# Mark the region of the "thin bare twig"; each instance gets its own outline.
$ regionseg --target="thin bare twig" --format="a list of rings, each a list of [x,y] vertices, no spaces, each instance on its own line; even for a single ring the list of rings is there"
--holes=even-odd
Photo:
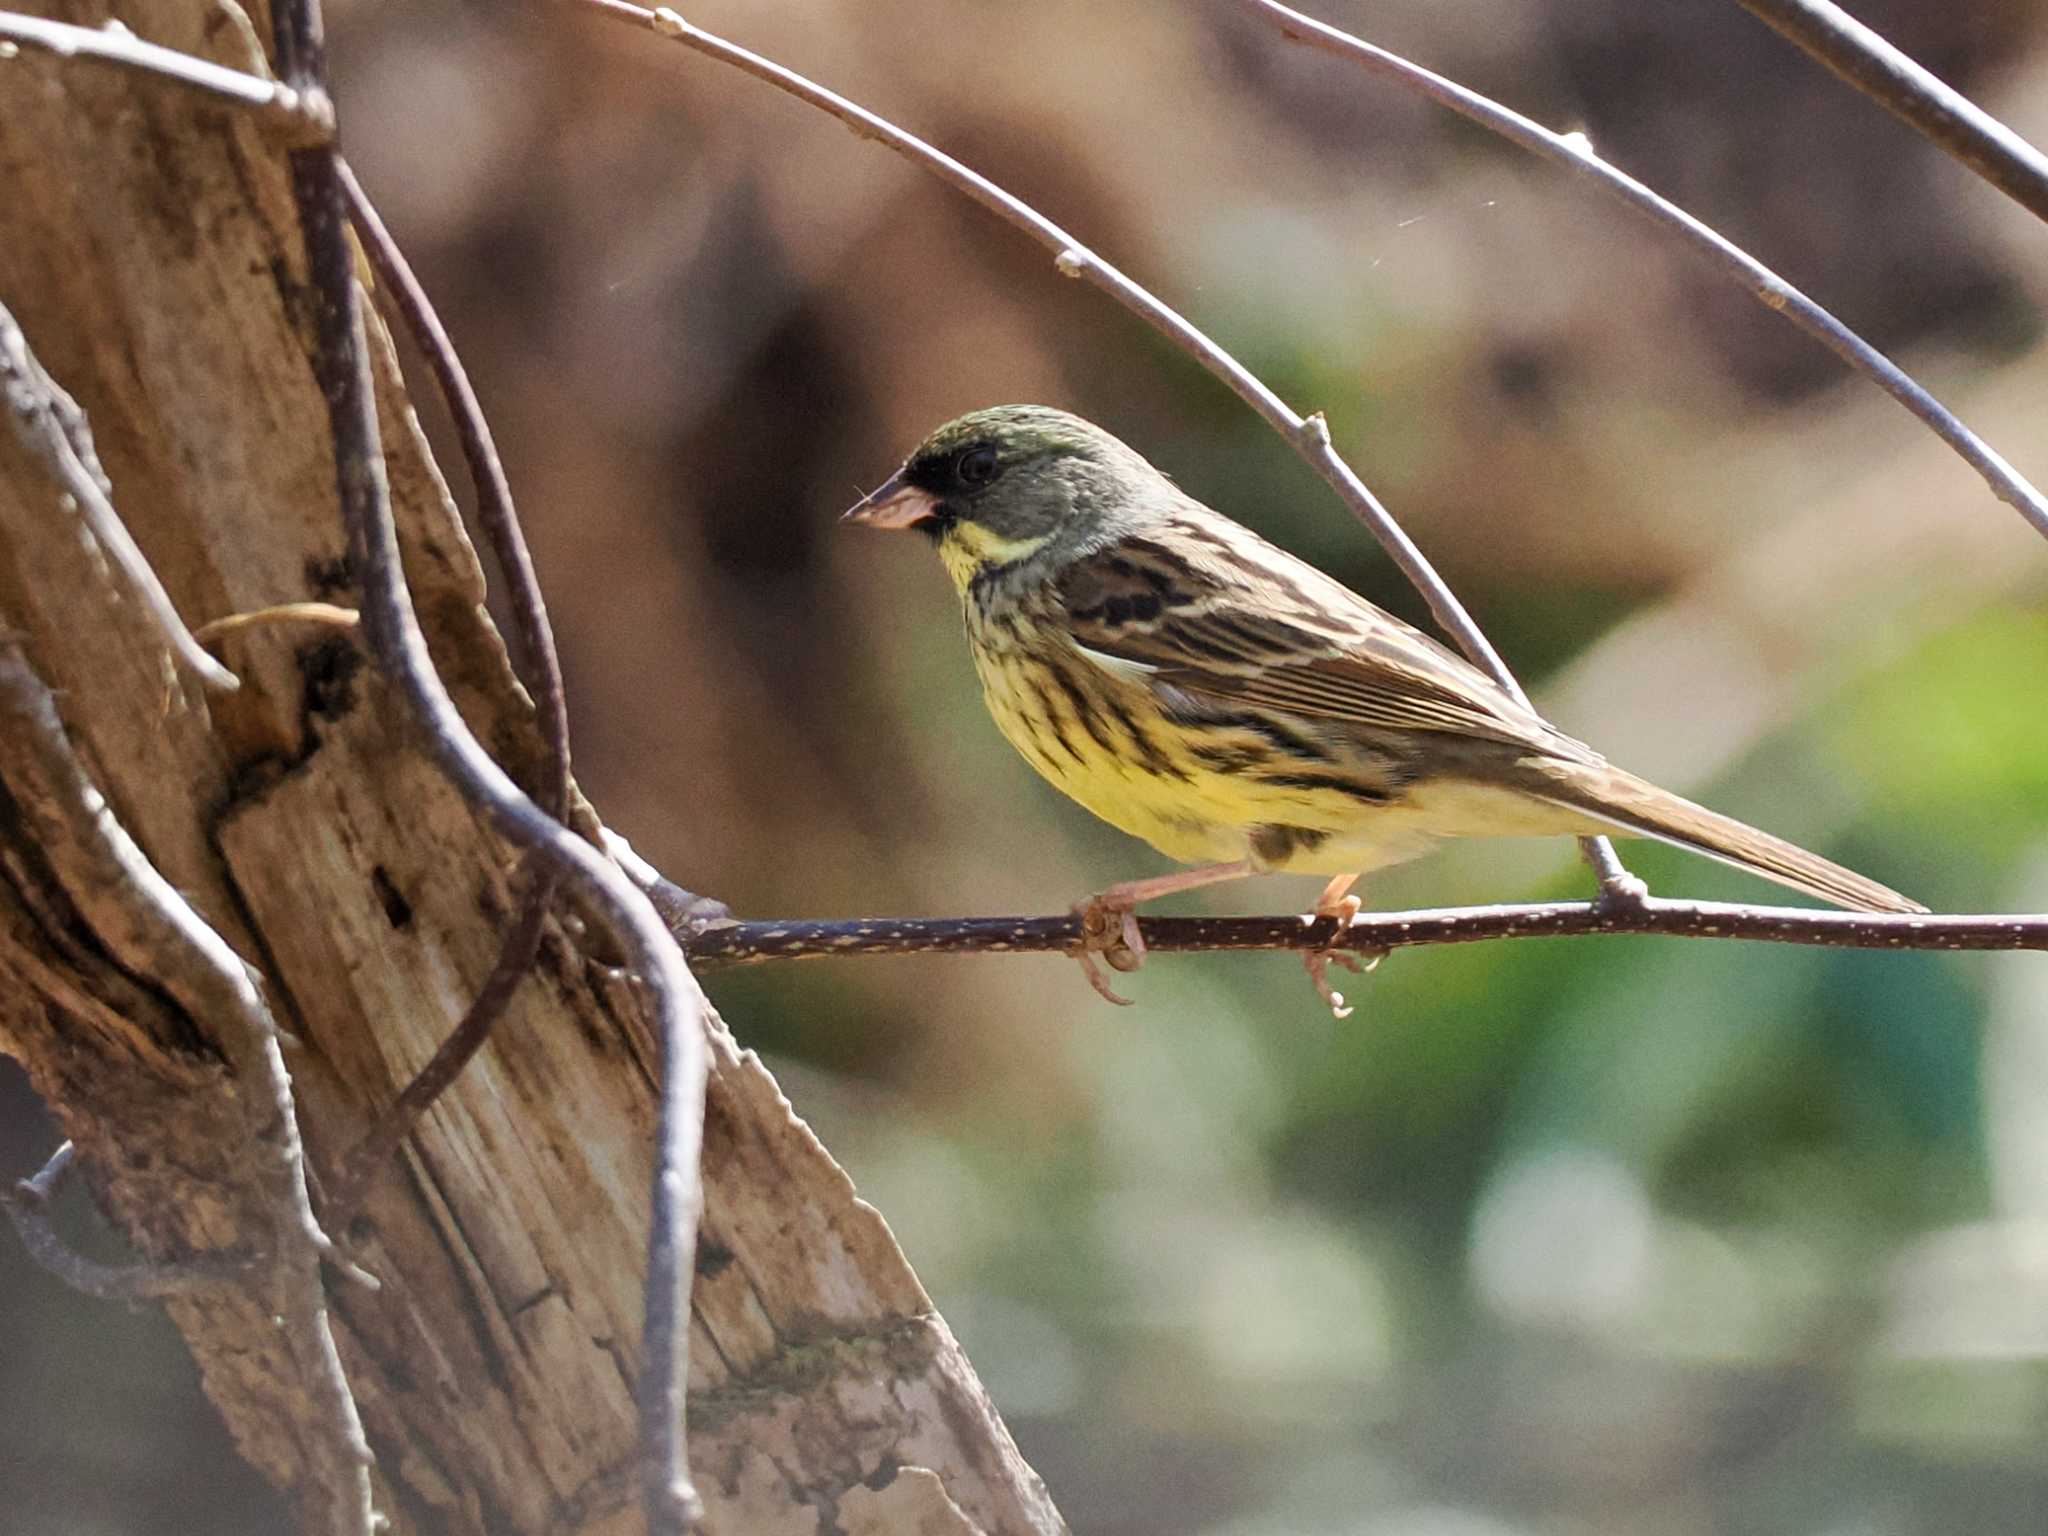
[[[78,761],[53,700],[18,644],[0,635],[0,776],[65,893],[110,950],[135,974],[147,975],[194,1020],[207,1024],[246,1094],[255,1179],[267,1198],[275,1300],[266,1300],[285,1320],[284,1335],[328,1428],[310,1479],[320,1498],[324,1527],[347,1536],[369,1536],[373,1526],[367,1441],[332,1336],[322,1281],[322,1264],[335,1250],[312,1211],[291,1085],[270,1009],[244,963],[156,869],[118,821]]]
[[[554,820],[519,789],[472,737],[434,668],[404,580],[379,432],[364,322],[347,233],[348,208],[335,153],[324,148],[293,152],[293,181],[305,233],[311,284],[319,296],[314,363],[331,413],[339,495],[352,565],[364,589],[363,626],[379,668],[400,689],[432,755],[463,793],[506,838],[539,857],[581,895],[610,932],[646,992],[662,1052],[639,1392],[643,1499],[649,1536],[673,1536],[694,1526],[702,1510],[688,1477],[683,1421],[688,1358],[689,1290],[701,1193],[699,1166],[707,1053],[703,1020],[706,1003],[679,950],[645,897],[605,857]],[[318,0],[280,0],[272,15],[280,74],[300,89],[324,88],[325,71]]]
[[[1593,184],[1678,235],[1713,265],[1739,280],[1762,305],[1783,315],[1892,396],[1978,472],[1999,499],[2014,507],[2036,530],[2048,537],[2048,499],[1911,377],[1806,294],[1708,226],[1601,159],[1583,139],[1558,134],[1480,94],[1350,34],[1272,0],[1238,0],[1245,9],[1277,28],[1285,39],[1333,54],[1445,107],[1537,155],[1591,178]]]
[[[288,146],[327,142],[333,134],[333,109],[324,91],[308,92],[139,39],[123,24],[114,20],[97,29],[9,12],[0,12],[0,60],[11,58],[18,47],[27,46],[63,61],[84,61],[122,68],[175,84],[249,113],[264,128]]]
[[[39,459],[148,610],[174,653],[214,692],[227,693],[239,688],[239,679],[204,650],[186,626],[156,574],[128,532],[110,499],[112,487],[99,461],[84,412],[39,364],[13,314],[0,306],[0,390],[17,433],[26,448]]]
[[[2040,219],[2048,220],[2048,156],[1829,0],[1737,0],[1747,10]]]
[[[662,35],[761,80],[837,118],[861,137],[881,142],[1054,252],[1057,271],[1089,282],[1135,314],[1224,383],[1287,440],[1374,536],[1425,600],[1442,630],[1510,695],[1527,705],[1527,695],[1469,613],[1408,535],[1334,447],[1322,412],[1301,416],[1214,339],[1035,208],[916,135],[786,67],[695,26],[670,9],[648,10],[627,0],[573,0],[602,16]],[[1605,837],[1579,840],[1609,900],[1625,902],[1642,894],[1641,883],[1628,875]]]
[[[1335,934],[1325,921],[1310,925],[1300,916],[1145,916],[1139,922],[1147,951],[1303,951],[1330,947],[1361,952],[1505,939],[1630,934],[1892,950],[2048,950],[2048,915],[1898,915],[1650,898],[1626,907],[1596,902],[1529,903],[1362,914]],[[840,956],[939,953],[1074,953],[1081,947],[1082,931],[1077,916],[734,920],[680,905],[672,926],[695,965],[715,965]]]
[[[140,1301],[241,1282],[265,1262],[261,1257],[241,1252],[206,1254],[167,1264],[151,1261],[112,1265],[89,1259],[65,1243],[51,1224],[48,1206],[68,1174],[76,1148],[66,1140],[37,1174],[10,1187],[0,1185],[0,1209],[5,1209],[30,1257],[45,1271],[74,1290],[102,1301]]]
[[[372,264],[425,357],[447,403],[474,487],[477,519],[506,579],[519,641],[525,681],[534,698],[549,756],[549,775],[542,803],[557,821],[567,822],[573,786],[566,693],[558,652],[533,561],[488,420],[449,337],[421,283],[345,160],[337,168],[352,219]]]

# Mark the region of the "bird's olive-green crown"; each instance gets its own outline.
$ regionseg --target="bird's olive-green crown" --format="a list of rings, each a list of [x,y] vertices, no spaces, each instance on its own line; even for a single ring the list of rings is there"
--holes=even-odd
[[[1136,452],[1100,428],[1067,412],[1039,405],[1005,405],[968,413],[938,428],[907,458],[902,479],[936,498],[934,516],[921,526],[938,540],[964,525],[986,532],[993,548],[1042,542],[1045,558],[1072,557],[1142,524],[1153,509],[1163,510],[1177,494],[1167,479]]]

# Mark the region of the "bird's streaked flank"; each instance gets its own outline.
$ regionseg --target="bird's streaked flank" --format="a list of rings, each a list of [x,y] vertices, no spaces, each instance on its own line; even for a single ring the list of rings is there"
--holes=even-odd
[[[966,630],[988,707],[1002,733],[1044,777],[1100,817],[1193,869],[1115,885],[1081,907],[1112,964],[1134,969],[1145,952],[1132,909],[1155,896],[1258,873],[1293,872],[1331,877],[1308,920],[1349,920],[1360,904],[1347,891],[1361,873],[1413,858],[1447,836],[1623,834],[1669,841],[1851,909],[1911,913],[1926,909],[1873,880],[1630,775],[1549,724],[1439,643],[1183,492],[1135,451],[1090,422],[1049,407],[1020,405],[979,410],[941,426],[888,481],[844,515],[850,524],[921,531],[931,538],[962,599]],[[1304,957],[1318,990],[1340,1015],[1346,1010],[1324,975],[1333,953],[1311,949]],[[1117,999],[1086,952],[1082,961],[1099,993]]]

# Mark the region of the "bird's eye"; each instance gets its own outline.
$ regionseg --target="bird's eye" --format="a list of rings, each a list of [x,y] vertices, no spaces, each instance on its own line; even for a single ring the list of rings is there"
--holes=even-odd
[[[988,484],[998,475],[999,463],[996,451],[992,447],[981,446],[964,450],[954,462],[954,475],[961,484],[971,487],[980,487]]]

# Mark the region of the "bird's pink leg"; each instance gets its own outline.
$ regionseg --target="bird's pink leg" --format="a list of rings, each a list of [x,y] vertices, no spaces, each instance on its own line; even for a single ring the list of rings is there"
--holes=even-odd
[[[1113,992],[1094,960],[1098,952],[1118,971],[1133,972],[1142,964],[1146,950],[1134,913],[1135,906],[1174,893],[1249,876],[1254,871],[1249,861],[1241,860],[1195,867],[1170,874],[1117,883],[1073,908],[1082,921],[1083,946],[1076,955],[1093,989],[1109,1002],[1128,1006],[1131,1001]]]
[[[1328,966],[1334,962],[1357,974],[1363,972],[1356,954],[1329,946],[1303,952],[1303,963],[1318,994],[1337,1018],[1347,1017],[1353,1011],[1329,982],[1327,975]],[[1360,898],[1347,893],[1360,876],[1354,873],[1339,875],[1330,880],[1310,913],[1304,914],[1303,923],[1310,926],[1324,920],[1335,920],[1338,926],[1332,936],[1333,940],[1347,927],[1361,908]],[[1370,970],[1383,956],[1375,954],[1363,970]]]

